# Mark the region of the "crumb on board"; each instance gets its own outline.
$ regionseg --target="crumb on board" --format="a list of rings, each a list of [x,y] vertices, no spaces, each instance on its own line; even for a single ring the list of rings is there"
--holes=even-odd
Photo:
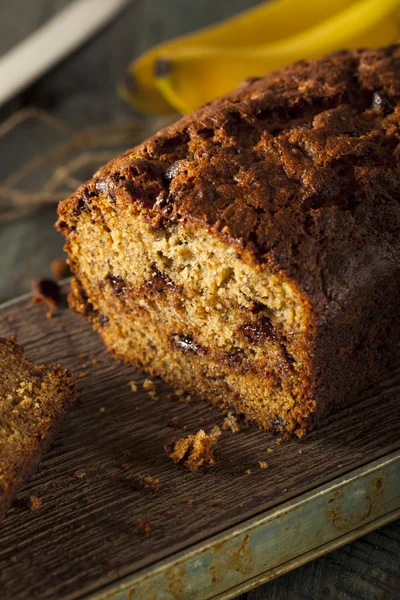
[[[301,448],[298,452],[300,455],[303,454],[303,450]]]
[[[78,376],[79,378],[83,378],[87,376],[87,372],[85,371],[81,371],[83,372],[80,372]]]
[[[148,392],[148,396],[153,399],[153,400],[157,398],[157,396],[156,391],[152,390],[149,390]]]
[[[76,358],[79,360],[85,360],[87,358],[87,354],[83,353],[81,353],[76,356]]]
[[[270,448],[267,448],[266,452],[268,453],[272,453],[273,451],[273,449],[269,447]]]
[[[52,319],[54,317],[54,313],[50,310],[45,313],[45,317],[48,319]]]
[[[82,470],[78,470],[78,471],[73,472],[72,476],[78,479],[82,479],[86,476],[86,472]]]
[[[141,484],[146,490],[154,492],[158,491],[159,483],[159,479],[153,477],[149,475],[141,476],[143,475],[138,475],[138,479]]]
[[[42,505],[42,501],[39,497],[32,495],[31,495],[28,500],[28,508],[33,511],[40,509]]]
[[[282,438],[277,438],[276,443],[279,447],[280,444],[281,446]]]
[[[262,470],[268,469],[269,467],[268,463],[265,461],[259,461],[259,465]]]
[[[16,563],[17,561],[17,557],[15,556],[10,556],[12,557],[8,557],[10,558],[8,559],[10,563]]]
[[[156,386],[154,382],[150,379],[145,379],[142,385],[144,390],[145,389],[147,391],[156,391]]]
[[[245,474],[248,475],[250,475],[252,473],[251,469],[247,469],[246,471],[245,469]]]
[[[129,381],[128,385],[129,385],[132,391],[132,392],[136,392],[138,391],[138,387],[136,383],[132,380],[133,381]]]
[[[8,317],[8,321],[11,322],[15,321],[16,320],[16,316],[14,315],[9,315]]]
[[[211,504],[213,507],[217,507],[221,506],[222,502],[221,504],[221,501],[215,500],[211,502]]]
[[[193,499],[188,499],[187,502],[188,505],[193,505],[194,501]]]
[[[70,276],[71,272],[68,264],[67,264],[66,260],[62,259],[54,259],[50,265],[50,269],[53,276],[56,280],[60,280]]]
[[[123,470],[128,471],[130,468],[129,464],[125,463],[121,463],[121,465],[120,465]]]
[[[218,426],[219,432],[213,430],[208,436],[202,428],[194,435],[190,435],[187,437],[178,439],[165,446],[165,450],[167,454],[175,463],[183,466],[192,471],[196,471],[201,467],[211,466],[215,464],[214,451],[214,447],[221,432]]]
[[[99,361],[97,358],[92,358],[92,364],[97,364]]]
[[[181,424],[181,418],[177,416],[173,416],[168,422],[166,427],[179,428]]]
[[[100,407],[99,412],[100,413],[104,413],[106,409],[104,408],[106,407]]]
[[[138,532],[146,536],[147,538],[150,534],[152,529],[150,524],[147,520],[140,518],[139,517],[136,521],[136,528]]]
[[[46,305],[49,309],[55,309],[59,305],[60,301],[60,287],[57,282],[51,279],[40,279],[32,282],[32,287],[34,294],[32,302]]]
[[[123,449],[122,452],[123,455],[126,456],[131,456],[132,454],[132,452],[128,449]]]
[[[191,402],[191,396],[182,389],[180,388],[179,388],[174,390],[174,392],[168,394],[168,396],[167,396],[169,400],[174,401],[178,400],[179,402],[187,404]]]
[[[222,424],[222,430],[229,430],[233,433],[239,432],[240,429],[237,420],[236,416],[231,412],[228,412],[228,413],[224,420]]]

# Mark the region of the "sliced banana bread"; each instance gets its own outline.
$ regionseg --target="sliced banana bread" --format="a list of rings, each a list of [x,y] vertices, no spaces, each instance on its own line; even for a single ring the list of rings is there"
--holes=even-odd
[[[300,62],[260,79],[249,79],[231,94],[210,103],[110,162],[59,207],[58,229],[66,236],[70,265],[76,276],[70,298],[71,306],[90,320],[114,355],[227,409],[241,413],[264,428],[301,436],[330,405],[343,402],[372,381],[399,352],[400,324],[400,128],[400,48],[396,47],[334,54],[320,60]]]
[[[49,443],[67,407],[75,398],[75,381],[71,372],[56,365],[47,367],[37,365],[27,360],[23,348],[12,339],[0,338],[0,519],[3,515],[22,482],[33,470],[38,463],[46,447]]]

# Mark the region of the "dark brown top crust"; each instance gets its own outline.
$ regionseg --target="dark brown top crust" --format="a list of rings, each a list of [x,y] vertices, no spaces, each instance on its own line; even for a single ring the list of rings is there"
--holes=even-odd
[[[207,104],[100,169],[93,179],[60,205],[59,230],[72,228],[81,212],[95,208],[97,194],[107,195],[111,206],[121,209],[134,202],[156,226],[168,226],[168,221],[206,224],[214,232],[249,252],[259,264],[283,273],[297,282],[310,298],[315,308],[334,310],[347,302],[371,279],[399,268],[400,192],[399,152],[400,84],[400,45],[382,49],[335,53],[319,60],[301,61],[259,79],[249,79],[228,95]]]

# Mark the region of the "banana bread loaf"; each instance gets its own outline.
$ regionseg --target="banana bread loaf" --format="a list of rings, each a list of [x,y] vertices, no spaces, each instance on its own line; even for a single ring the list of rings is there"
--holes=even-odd
[[[91,321],[115,356],[161,377],[224,408],[241,413],[261,427],[300,436],[333,404],[341,403],[374,380],[391,359],[399,355],[400,323],[400,128],[400,46],[338,53],[317,60],[299,62],[260,79],[248,79],[235,91],[208,104],[109,163],[59,207],[58,229],[66,236],[70,265],[76,276],[70,298],[71,306]]]
[[[3,515],[23,480],[36,466],[55,431],[65,410],[75,397],[75,381],[71,372],[55,365],[47,367],[37,365],[28,361],[21,346],[12,339],[0,338],[0,519]]]

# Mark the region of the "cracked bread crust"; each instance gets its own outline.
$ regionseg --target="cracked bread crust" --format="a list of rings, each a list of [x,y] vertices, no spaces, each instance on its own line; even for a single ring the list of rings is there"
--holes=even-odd
[[[234,250],[237,259],[252,266],[257,277],[277,275],[301,308],[295,352],[303,401],[309,406],[297,419],[302,434],[311,424],[310,411],[324,412],[326,406],[343,400],[369,384],[385,366],[399,354],[400,240],[400,182],[399,159],[400,77],[400,47],[337,53],[319,60],[301,61],[264,77],[245,81],[233,92],[206,105],[106,165],[59,207],[58,229],[66,236],[71,267],[81,280],[73,302],[104,332],[101,322],[110,318],[101,311],[94,286],[90,287],[82,255],[76,244],[77,237],[91,234],[90,222],[103,226],[104,237],[118,222],[128,229],[130,220],[146,222],[156,237],[179,227],[193,236],[197,232]],[[112,271],[101,285],[107,287],[114,280],[113,294],[121,300],[127,288],[119,272]],[[125,354],[112,345],[116,334],[101,333],[107,344],[119,355]],[[289,351],[296,337],[289,326],[283,339]],[[287,429],[287,420],[277,417],[279,431]]]
[[[106,195],[111,206],[116,202],[121,208],[134,202],[154,224],[191,221],[206,224],[213,232],[244,250],[256,261],[295,280],[312,300],[314,309],[322,313],[328,306],[331,314],[348,302],[363,280],[375,271],[399,263],[400,193],[399,148],[400,88],[400,46],[392,46],[384,49],[337,53],[320,60],[302,61],[259,79],[247,80],[235,91],[204,106],[103,167],[68,200],[60,204],[59,229],[73,227],[82,211],[96,210],[96,196]]]

